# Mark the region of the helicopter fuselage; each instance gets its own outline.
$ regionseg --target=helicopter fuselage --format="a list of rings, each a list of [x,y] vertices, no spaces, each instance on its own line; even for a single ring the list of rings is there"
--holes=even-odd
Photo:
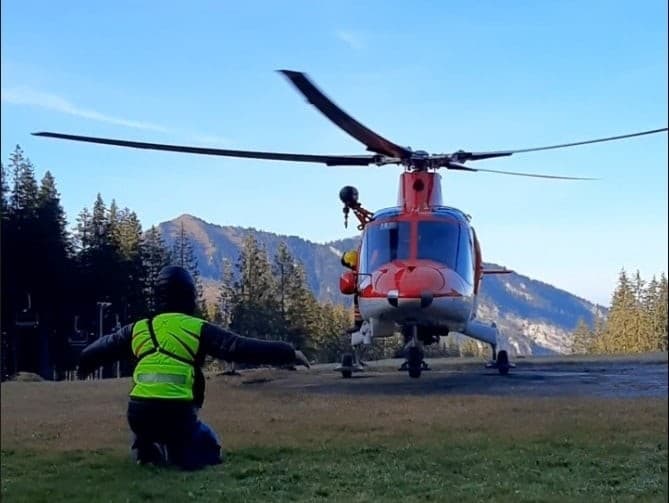
[[[373,337],[391,336],[399,328],[416,325],[432,333],[445,335],[452,331],[462,331],[475,312],[477,287],[477,257],[474,232],[463,213],[453,208],[437,207],[428,211],[403,213],[399,207],[378,212],[365,229],[358,254],[359,258],[357,291],[360,314],[364,320],[372,320]]]
[[[442,205],[438,173],[428,172],[406,172],[402,174],[397,206],[377,211],[364,227],[358,254],[356,294],[361,317],[371,325],[372,337],[387,337],[408,327],[418,326],[423,334],[445,335],[452,331],[463,331],[468,322],[475,316],[478,285],[482,274],[480,248],[469,217],[458,209]]]

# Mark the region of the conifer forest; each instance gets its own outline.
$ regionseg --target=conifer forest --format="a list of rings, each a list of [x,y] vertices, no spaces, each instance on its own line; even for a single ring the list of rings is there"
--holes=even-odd
[[[67,222],[54,176],[48,170],[40,181],[36,180],[34,166],[18,145],[6,165],[2,163],[2,376],[4,381],[20,371],[36,373],[47,379],[64,379],[73,375],[81,348],[101,336],[151,314],[154,307],[153,288],[156,276],[162,267],[172,264],[184,266],[191,272],[199,289],[199,316],[230,328],[241,335],[287,341],[316,360],[327,361],[336,357],[345,341],[342,335],[352,322],[352,312],[342,306],[318,303],[306,285],[304,271],[283,246],[273,258],[251,237],[247,239],[237,260],[226,263],[217,305],[205,305],[197,262],[190,242],[182,231],[169,249],[155,227],[144,230],[136,213],[98,195],[91,207],[82,209],[71,229]],[[99,377],[131,376],[133,361],[101,370]]]
[[[90,208],[83,208],[72,223],[66,220],[55,178],[48,170],[38,182],[33,164],[18,145],[2,168],[2,216],[1,221],[2,285],[1,356],[3,381],[20,371],[36,373],[47,379],[67,379],[74,374],[80,349],[100,336],[151,314],[154,308],[153,289],[155,278],[162,267],[172,264],[184,266],[191,272],[198,286],[200,316],[246,336],[284,340],[301,349],[315,361],[335,361],[348,346],[345,330],[352,324],[352,312],[343,306],[318,302],[307,285],[304,268],[291,255],[284,244],[273,257],[251,236],[246,238],[238,258],[225,260],[217,302],[211,306],[204,301],[197,262],[190,242],[183,231],[169,248],[156,227],[144,229],[136,213],[98,195]],[[630,277],[623,269],[606,319],[597,317],[593,327],[582,321],[573,333],[573,353],[626,353],[667,350],[667,279],[664,273],[645,282],[638,273]],[[99,377],[127,376],[132,373],[133,361],[101,370]]]

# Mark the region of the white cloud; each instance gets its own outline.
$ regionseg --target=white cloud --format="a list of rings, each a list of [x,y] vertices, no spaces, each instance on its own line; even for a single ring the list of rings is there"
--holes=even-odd
[[[202,135],[191,132],[186,132],[154,123],[110,116],[93,110],[82,108],[59,96],[50,93],[38,91],[25,87],[16,87],[1,89],[1,101],[9,104],[33,106],[91,120],[140,130],[179,135],[201,144],[216,146],[230,145],[231,141],[225,137],[214,135]]]
[[[114,117],[91,110],[78,107],[60,96],[42,92],[23,87],[22,87],[1,90],[1,100],[4,102],[19,105],[25,105],[34,106],[96,121],[137,129],[161,132],[164,133],[172,132],[169,128],[148,122],[138,121]]]
[[[363,37],[358,33],[347,30],[338,30],[336,33],[337,38],[346,44],[351,48],[357,50],[364,48]]]

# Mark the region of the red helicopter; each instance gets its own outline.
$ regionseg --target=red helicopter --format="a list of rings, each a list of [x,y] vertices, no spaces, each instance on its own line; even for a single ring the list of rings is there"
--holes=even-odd
[[[331,101],[301,72],[280,70],[308,101],[336,125],[367,147],[369,155],[318,155],[235,150],[149,143],[46,132],[32,133],[37,136],[143,149],[269,160],[320,163],[330,166],[402,165],[405,171],[400,175],[398,201],[396,206],[374,212],[367,210],[359,203],[357,189],[348,185],[339,192],[346,217],[351,210],[359,221],[358,229],[362,232],[360,249],[345,253],[341,263],[349,268],[340,278],[341,293],[354,296],[356,324],[350,331],[353,351],[344,355],[338,369],[345,378],[365,367],[356,354],[359,344],[371,344],[374,338],[390,337],[399,331],[404,336],[406,360],[400,369],[407,370],[411,377],[420,377],[422,370],[430,369],[424,360],[423,346],[435,343],[451,332],[461,333],[490,345],[493,357],[486,367],[498,369],[500,374],[507,374],[512,367],[507,350],[498,350],[499,331],[494,323],[485,323],[477,319],[477,300],[484,275],[512,272],[508,270],[485,270],[482,264],[481,248],[469,216],[460,210],[443,205],[439,169],[486,172],[564,180],[589,180],[593,179],[471,168],[464,163],[516,154],[616,140],[667,131],[665,128],[591,140],[526,149],[484,152],[457,151],[449,154],[432,154],[393,143],[359,123]]]

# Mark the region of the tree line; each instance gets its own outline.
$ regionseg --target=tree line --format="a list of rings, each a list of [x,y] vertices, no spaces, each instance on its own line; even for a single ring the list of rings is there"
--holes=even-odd
[[[351,323],[351,314],[344,307],[318,303],[306,284],[304,268],[291,257],[285,245],[271,259],[252,237],[248,238],[235,264],[228,261],[224,267],[223,285],[218,300],[210,306],[205,302],[202,283],[192,245],[182,226],[170,248],[156,227],[144,231],[136,213],[128,208],[120,208],[114,199],[108,205],[99,193],[90,208],[81,209],[73,228],[69,229],[54,177],[48,170],[38,183],[33,164],[18,145],[6,165],[1,162],[1,233],[2,299],[0,327],[1,369],[3,380],[21,371],[37,373],[45,378],[62,379],[76,368],[79,353],[86,344],[118,327],[150,315],[155,308],[154,289],[156,277],[162,267],[172,264],[185,266],[195,278],[199,296],[198,315],[229,327],[244,335],[289,341],[317,358],[330,359],[340,350],[343,330]],[[120,368],[104,368],[99,376],[131,375],[133,362],[121,362]]]
[[[668,351],[668,300],[667,278],[663,272],[658,279],[655,275],[648,282],[642,279],[638,270],[631,279],[623,268],[620,273],[615,291],[612,296],[611,306],[607,318],[596,316],[591,326],[581,319],[573,333],[572,346],[572,353],[631,353],[661,351]]]
[[[275,255],[271,257],[252,235],[248,235],[244,240],[240,254],[235,263],[225,259],[222,270],[221,285],[211,318],[217,323],[245,336],[286,341],[301,349],[309,356],[320,361],[332,361],[339,356],[350,340],[342,335],[352,323],[352,312],[340,304],[319,303],[309,288],[303,265],[292,257],[285,243],[281,243]]]
[[[352,324],[352,312],[341,305],[319,303],[307,285],[304,267],[291,256],[284,242],[273,257],[249,234],[238,257],[225,260],[217,300],[206,303],[193,247],[182,225],[169,248],[156,227],[144,231],[136,213],[127,208],[120,208],[114,199],[108,205],[99,193],[90,208],[82,208],[70,230],[53,176],[49,171],[37,182],[33,165],[18,145],[6,165],[1,162],[1,280],[0,358],[2,379],[6,379],[20,371],[35,372],[46,378],[62,379],[76,368],[79,353],[86,344],[122,325],[150,315],[155,308],[154,289],[156,277],[162,267],[172,264],[185,266],[195,278],[199,296],[198,315],[247,336],[288,341],[317,361],[335,361],[348,348],[349,338],[343,333]],[[632,279],[622,270],[607,319],[597,317],[590,326],[581,319],[573,335],[572,351],[576,353],[593,352],[605,353],[667,350],[667,279],[664,274],[645,283],[637,273]],[[402,341],[393,339],[380,341],[365,350],[365,358],[396,356]],[[119,368],[104,368],[99,376],[130,375],[133,362],[122,362]],[[449,354],[477,353],[465,346],[456,348],[454,343],[448,349]]]

